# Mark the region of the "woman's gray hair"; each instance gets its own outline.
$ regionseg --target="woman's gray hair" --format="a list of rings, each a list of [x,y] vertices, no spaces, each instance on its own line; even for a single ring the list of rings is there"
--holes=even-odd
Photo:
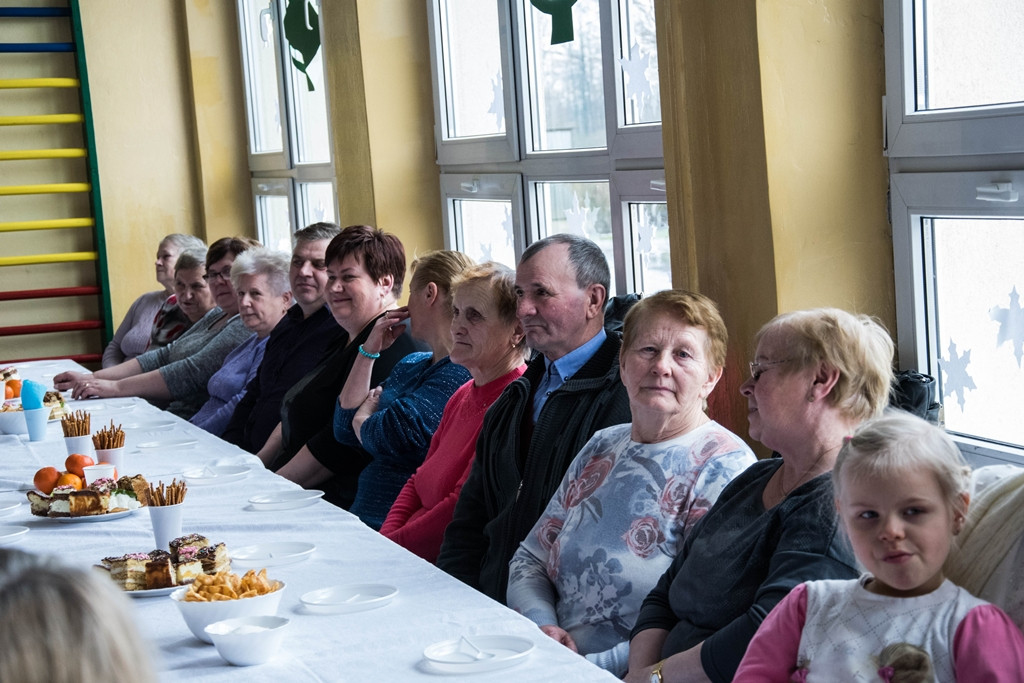
[[[148,647],[139,634],[126,598],[110,579],[99,575],[96,570],[67,567],[52,558],[0,547],[0,653],[0,681],[17,681],[21,683],[132,683],[136,681],[156,680]]]
[[[889,334],[881,324],[867,315],[850,313],[836,308],[820,308],[780,314],[763,326],[756,335],[757,343],[768,334],[779,334],[784,338],[788,354],[787,363],[778,366],[780,372],[787,374],[822,363],[839,371],[839,378],[826,399],[845,416],[859,421],[880,415],[887,405],[894,378],[892,365],[895,347]]]
[[[263,247],[257,247],[241,252],[235,259],[231,268],[231,278],[232,286],[237,290],[242,276],[248,275],[253,276],[264,275],[273,295],[278,296],[290,291],[289,269],[290,265],[290,256],[282,252]]]
[[[161,246],[169,244],[175,247],[179,254],[189,250],[197,249],[206,250],[206,245],[203,240],[195,236],[179,233],[172,233],[165,236],[160,243]]]
[[[207,251],[205,247],[194,249],[189,249],[180,253],[175,264],[175,274],[180,270],[187,270],[200,269],[205,273]]]

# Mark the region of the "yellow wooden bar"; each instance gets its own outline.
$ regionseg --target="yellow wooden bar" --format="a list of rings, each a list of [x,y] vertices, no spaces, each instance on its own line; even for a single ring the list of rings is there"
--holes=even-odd
[[[0,196],[59,193],[74,193],[89,192],[91,188],[90,183],[53,183],[49,184],[21,185],[4,186],[0,186]]]
[[[95,223],[94,218],[67,218],[65,219],[52,219],[28,221],[10,222],[0,222],[0,232],[8,232],[52,229],[94,227]]]
[[[0,125],[36,125],[49,124],[80,123],[84,122],[84,117],[80,114],[51,114],[49,115],[9,116],[4,116],[0,117]]]
[[[67,158],[82,158],[88,155],[85,148],[55,148],[53,149],[23,150],[14,150],[0,151],[0,161],[17,160],[42,159]]]
[[[77,88],[80,84],[79,80],[74,78],[34,78],[30,79],[0,79],[0,89],[33,88]]]
[[[56,253],[41,255],[33,255],[0,257],[0,267],[7,266],[30,265],[36,264],[57,263],[92,261],[98,260],[98,252],[68,252],[66,253]]]

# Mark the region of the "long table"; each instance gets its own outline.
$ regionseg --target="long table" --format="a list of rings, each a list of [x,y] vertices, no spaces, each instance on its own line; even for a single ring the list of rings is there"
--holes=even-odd
[[[169,597],[131,600],[140,631],[153,648],[161,680],[236,681],[401,681],[471,680],[580,681],[617,680],[542,634],[532,622],[456,580],[369,529],[354,516],[323,501],[299,509],[269,512],[254,510],[247,501],[252,496],[298,489],[294,484],[266,470],[256,457],[136,398],[69,402],[69,409],[89,409],[94,431],[111,420],[125,426],[129,464],[121,474],[141,473],[149,482],[169,482],[187,470],[207,466],[250,466],[245,478],[231,483],[189,487],[184,509],[183,533],[195,532],[233,548],[272,541],[302,541],[314,543],[317,550],[303,562],[268,569],[268,575],[287,584],[278,613],[291,619],[280,657],[257,667],[234,668],[221,659],[212,645],[203,644],[191,634]],[[0,503],[19,500],[25,504],[0,519],[0,525],[22,525],[31,529],[14,546],[31,552],[56,554],[70,564],[87,568],[105,557],[152,550],[154,543],[148,511],[100,523],[65,524],[31,515],[23,490],[31,488],[34,471],[49,464],[62,470],[66,453],[59,423],[50,423],[45,441],[29,442],[26,435],[0,435]],[[524,662],[511,668],[457,676],[437,674],[423,658],[424,648],[438,641],[493,634],[527,637],[536,645]],[[394,601],[379,609],[349,614],[320,615],[307,612],[299,600],[304,593],[336,584],[386,583],[399,588]],[[40,362],[19,364],[20,376],[51,385],[53,375],[65,369],[80,369],[73,362]],[[173,423],[158,429],[128,425],[158,422]],[[195,445],[170,445],[192,439]],[[168,445],[141,448],[158,442]]]

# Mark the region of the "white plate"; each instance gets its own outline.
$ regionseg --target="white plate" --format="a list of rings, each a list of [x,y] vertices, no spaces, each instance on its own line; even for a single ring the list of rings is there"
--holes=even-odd
[[[182,475],[190,485],[200,486],[226,483],[242,479],[249,473],[250,468],[245,466],[204,466],[206,467],[187,470]]]
[[[97,515],[93,515],[70,517],[62,517],[46,518],[62,523],[93,523],[110,521],[128,516],[133,514],[143,508],[135,508],[135,509]]]
[[[163,420],[156,419],[152,420],[145,420],[123,424],[122,427],[126,429],[136,429],[144,431],[162,431],[172,429],[176,423],[172,420]]]
[[[269,494],[255,496],[248,499],[252,509],[262,511],[273,511],[299,508],[314,504],[323,496],[323,491],[315,490],[291,490]]]
[[[21,506],[21,501],[0,501],[0,517],[7,516],[11,514]]]
[[[166,448],[181,448],[194,446],[198,443],[196,439],[190,439],[184,438],[182,439],[171,439],[159,441],[154,441],[137,444],[137,448],[143,449]]]
[[[301,542],[271,542],[238,548],[230,552],[231,564],[243,567],[272,567],[290,564],[302,561],[312,554],[316,548],[314,544]]]
[[[183,586],[177,585],[162,588],[142,590],[128,591],[123,591],[124,594],[136,599],[152,598],[170,595],[173,592]]]
[[[116,415],[124,414],[132,411],[136,408],[134,402],[101,402],[86,399],[68,403],[68,410],[73,412],[73,409],[82,409],[92,413],[96,413],[100,417],[105,418]]]
[[[312,591],[301,596],[301,601],[309,612],[325,614],[348,613],[363,611],[373,609],[384,606],[390,603],[398,593],[398,589],[392,585],[374,584],[352,584],[336,586]]]
[[[534,647],[534,643],[527,638],[503,635],[479,635],[468,638],[460,638],[436,643],[427,647],[424,651],[424,657],[434,669],[446,673],[460,674],[487,671],[512,666],[524,660]],[[478,650],[491,657],[478,658]]]
[[[0,546],[6,546],[17,542],[24,535],[28,533],[29,528],[24,526],[19,526],[5,525],[0,527]]]

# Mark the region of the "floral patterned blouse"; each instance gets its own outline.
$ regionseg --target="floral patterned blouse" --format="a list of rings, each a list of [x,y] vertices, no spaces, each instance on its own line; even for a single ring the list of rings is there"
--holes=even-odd
[[[632,441],[630,423],[599,430],[575,458],[550,503],[511,561],[507,604],[540,625],[556,624],[570,633],[581,654],[602,652],[627,641],[643,600],[671,563],[688,530],[707,512],[728,483],[757,459],[747,445],[737,436],[713,421],[668,441],[650,444]]]

